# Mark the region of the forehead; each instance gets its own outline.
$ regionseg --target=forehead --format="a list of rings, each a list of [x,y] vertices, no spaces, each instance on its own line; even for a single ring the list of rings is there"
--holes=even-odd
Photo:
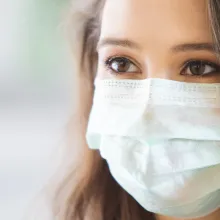
[[[207,6],[208,0],[106,0],[106,2],[103,13],[103,17],[101,27],[101,37],[116,37],[132,39],[144,44],[148,43],[149,44],[157,42],[163,42],[167,44],[172,44],[174,41],[179,43],[188,42],[197,42],[212,41],[208,14],[208,8]]]

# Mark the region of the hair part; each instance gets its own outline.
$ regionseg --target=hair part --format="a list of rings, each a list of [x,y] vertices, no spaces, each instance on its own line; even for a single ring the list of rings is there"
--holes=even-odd
[[[67,135],[68,137],[68,147],[77,151],[77,158],[69,158],[78,164],[74,166],[71,160],[70,165],[64,169],[68,169],[68,173],[58,188],[54,200],[54,214],[58,220],[144,220],[154,220],[154,214],[147,211],[138,204],[114,179],[110,173],[108,166],[105,160],[101,158],[99,151],[89,149],[86,142],[85,137],[88,119],[92,104],[93,90],[94,92],[93,84],[97,68],[98,56],[96,49],[100,34],[100,25],[103,7],[106,0],[83,0],[79,1],[75,0],[71,8],[70,17],[68,17],[67,27],[73,53],[75,72],[75,87],[74,94],[76,94],[75,101],[76,108],[69,124]],[[220,49],[220,0],[209,0],[208,5],[208,9],[211,27],[213,34],[213,38],[216,44],[216,50],[219,55]]]

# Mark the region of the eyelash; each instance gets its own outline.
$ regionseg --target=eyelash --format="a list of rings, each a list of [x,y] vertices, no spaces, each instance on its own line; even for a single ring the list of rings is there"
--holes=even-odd
[[[207,75],[218,73],[220,72],[220,65],[217,64],[213,62],[207,61],[209,60],[199,59],[193,59],[186,61],[183,65],[182,70],[181,68],[181,72],[180,74],[183,75],[185,75],[181,73],[187,69],[191,66],[189,65],[197,62],[199,62],[204,65],[210,66],[210,67],[215,69],[215,70],[207,74],[199,75],[186,75],[184,76],[197,77],[205,77]]]
[[[113,60],[117,58],[123,58],[129,60],[131,63],[132,64],[138,67],[139,69],[141,65],[141,64],[137,62],[133,61],[134,60],[130,57],[126,55],[117,55],[113,56],[108,56],[104,61],[104,65],[106,70],[110,72],[110,74],[117,75],[121,73],[119,72],[115,72],[114,69],[113,71],[109,65],[109,63]]]
[[[214,71],[207,74],[199,75],[187,75],[187,74],[184,76],[193,77],[204,77],[206,75],[214,74],[220,72],[220,65],[217,64],[209,61],[208,60],[198,59],[190,59],[192,60],[187,60],[187,61],[183,63],[180,73],[180,75],[185,75],[181,73],[185,71],[190,67],[190,63],[191,65],[196,62],[200,62],[204,65],[207,65],[215,69]],[[106,69],[106,70],[110,72],[110,74],[117,75],[122,73],[118,72],[117,72],[112,69],[109,64],[111,61],[117,58],[122,58],[126,59],[132,63],[130,64],[136,65],[139,69],[141,65],[139,64],[137,65],[130,57],[121,55],[117,55],[115,56],[111,56],[107,57],[104,61],[104,65]]]

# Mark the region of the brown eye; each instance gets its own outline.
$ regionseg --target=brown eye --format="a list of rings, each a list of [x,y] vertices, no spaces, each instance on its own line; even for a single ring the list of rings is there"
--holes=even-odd
[[[114,57],[116,58],[111,58],[108,60],[106,62],[107,67],[116,73],[135,73],[140,72],[140,70],[133,62],[128,59],[124,57]]]
[[[217,72],[219,69],[218,65],[215,64],[210,62],[202,61],[189,61],[185,66],[185,67],[183,71],[182,75],[201,76]]]

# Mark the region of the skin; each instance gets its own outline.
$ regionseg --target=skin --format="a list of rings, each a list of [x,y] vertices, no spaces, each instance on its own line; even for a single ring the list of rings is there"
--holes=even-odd
[[[213,44],[207,10],[207,1],[203,0],[186,0],[182,1],[176,0],[110,0],[106,2],[104,9],[101,26],[101,34],[97,49],[99,55],[98,72],[97,77],[102,78],[116,78],[120,79],[125,78],[133,79],[156,78],[163,78],[173,80],[189,82],[210,83],[220,82],[220,74],[219,70],[209,65],[204,65],[207,74],[198,76],[193,75],[190,68],[183,70],[184,63],[190,60],[205,60],[219,65],[216,55],[211,48]],[[121,72],[114,71],[122,64],[115,61],[110,63],[106,69],[105,61],[112,57],[117,57],[115,56],[129,59],[126,64],[128,68]],[[201,218],[197,218],[197,220],[220,220],[220,210],[216,212]],[[180,220],[179,218],[175,218],[156,215],[157,220]]]
[[[196,220],[216,220],[220,219],[220,210],[218,210],[212,213],[207,216],[206,216],[199,218],[194,219]],[[166,216],[157,215],[156,218],[156,220],[181,220],[178,218],[174,218]],[[193,219],[186,219],[189,220],[195,220]],[[185,219],[180,219],[183,220]]]
[[[103,78],[112,78],[110,77],[138,79],[149,78],[164,78],[172,80],[191,82],[199,82],[203,83],[220,82],[220,73],[215,73],[198,76],[192,75],[188,67],[183,76],[181,73],[185,63],[190,60],[206,60],[214,63],[219,64],[211,45],[213,44],[207,10],[207,1],[203,0],[186,0],[182,1],[172,0],[112,0],[106,2],[104,9],[101,27],[101,37],[97,48],[99,54],[98,77]],[[106,69],[104,63],[109,56],[129,57],[132,62],[129,70],[119,74]],[[120,40],[132,41],[135,45],[125,42],[121,45]],[[197,44],[193,47],[184,47],[183,44]],[[211,69],[210,65],[206,65],[206,72]],[[120,66],[117,61],[112,65]],[[203,43],[206,45],[201,46]]]

